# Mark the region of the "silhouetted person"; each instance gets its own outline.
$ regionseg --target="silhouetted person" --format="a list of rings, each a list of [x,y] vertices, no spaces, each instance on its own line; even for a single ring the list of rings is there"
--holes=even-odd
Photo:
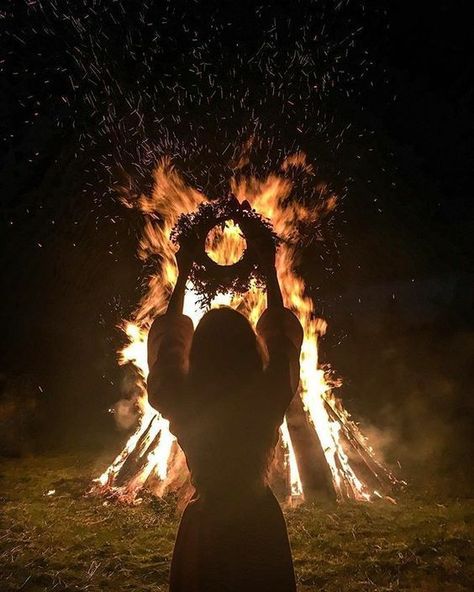
[[[195,492],[182,517],[173,554],[170,578],[170,592],[294,592],[296,588],[290,548],[282,511],[267,482],[267,472],[278,437],[278,429],[299,382],[299,353],[303,335],[301,325],[293,314],[284,307],[275,269],[275,251],[272,243],[259,245],[261,263],[266,273],[268,307],[257,324],[257,337],[246,317],[229,308],[214,309],[205,314],[194,331],[191,319],[182,314],[185,285],[192,263],[192,255],[182,247],[178,254],[179,277],[166,314],[153,321],[148,340],[149,367],[148,390],[151,404],[170,421],[170,428],[185,453]]]

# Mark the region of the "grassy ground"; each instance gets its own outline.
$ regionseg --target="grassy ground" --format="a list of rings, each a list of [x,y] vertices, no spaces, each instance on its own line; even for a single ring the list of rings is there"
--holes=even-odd
[[[127,592],[163,591],[167,589],[167,574],[178,520],[172,503],[150,498],[135,508],[104,504],[103,500],[84,497],[90,476],[97,473],[96,462],[85,456],[63,456],[2,461],[0,465],[0,591],[48,591],[85,590],[93,592],[118,591]],[[412,498],[402,498],[396,506],[386,503],[312,506],[288,510],[287,517],[300,590],[325,592],[380,591],[460,592],[474,590],[474,550],[472,544],[474,533],[474,500],[452,501],[444,504]],[[51,488],[57,492],[53,495],[46,495]]]

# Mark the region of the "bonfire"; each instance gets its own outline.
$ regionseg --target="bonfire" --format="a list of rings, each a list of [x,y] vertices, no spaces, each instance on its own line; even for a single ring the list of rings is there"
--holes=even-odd
[[[248,202],[253,211],[267,221],[278,238],[276,265],[285,305],[297,315],[304,329],[304,340],[301,353],[300,387],[281,426],[272,475],[276,486],[287,500],[300,501],[322,495],[331,495],[339,500],[370,501],[377,498],[389,498],[397,479],[377,458],[368,441],[335,394],[338,383],[328,369],[319,365],[318,345],[327,328],[326,322],[316,315],[314,302],[306,293],[304,280],[296,271],[305,234],[314,230],[336,208],[336,195],[323,184],[318,185],[319,200],[310,207],[290,197],[293,187],[288,169],[303,169],[310,177],[313,171],[302,153],[286,158],[278,172],[261,179],[240,174],[231,180],[230,191],[240,203]],[[139,244],[139,255],[144,260],[157,255],[160,260],[159,269],[149,278],[148,289],[131,319],[122,325],[128,342],[119,353],[120,364],[131,364],[136,368],[139,417],[139,425],[115,460],[94,483],[92,491],[134,504],[144,486],[152,484],[154,492],[161,496],[171,491],[183,492],[190,484],[184,456],[166,421],[148,402],[146,391],[147,365],[147,333],[154,318],[164,312],[177,277],[175,256],[176,242],[171,240],[181,216],[191,215],[209,201],[204,194],[186,184],[169,159],[163,159],[155,170],[153,192],[133,202],[126,193],[121,198],[126,207],[138,207],[144,215],[144,231]],[[202,287],[188,282],[184,311],[196,324],[208,308],[224,305],[234,307],[247,316],[254,328],[266,305],[265,286],[256,275],[250,274],[245,290],[226,290],[218,284],[209,298],[204,298]],[[206,254],[216,265],[229,266],[245,260],[246,247],[245,234],[237,221],[224,216],[207,234]]]

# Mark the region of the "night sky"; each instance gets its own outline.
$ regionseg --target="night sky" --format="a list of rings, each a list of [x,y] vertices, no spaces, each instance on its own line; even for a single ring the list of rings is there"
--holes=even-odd
[[[344,396],[356,409],[383,421],[383,375],[369,389],[360,376],[382,365],[367,345],[363,327],[374,325],[375,309],[387,308],[387,293],[395,303],[384,318],[377,338],[387,344],[387,335],[411,334],[421,357],[437,366],[440,352],[423,352],[423,339],[432,343],[441,331],[472,332],[472,228],[470,176],[473,163],[472,31],[467,2],[380,2],[318,1],[272,2],[38,1],[11,2],[1,13],[1,206],[0,231],[2,282],[0,373],[7,379],[25,375],[40,391],[45,409],[67,420],[70,433],[107,426],[106,408],[120,397],[124,371],[116,368],[115,351],[122,338],[115,325],[134,310],[148,272],[134,255],[142,221],[138,213],[125,208],[117,201],[117,189],[125,184],[138,194],[149,189],[152,166],[161,155],[170,155],[188,181],[214,198],[227,193],[231,158],[248,138],[255,137],[250,171],[263,177],[287,154],[303,149],[321,177],[341,198],[339,208],[324,234],[326,242],[308,246],[302,266],[320,313],[331,322],[323,357],[347,378]],[[409,368],[405,383],[416,383],[424,369],[412,363],[413,352],[399,341],[400,362]],[[450,399],[452,408],[473,410],[464,386],[456,385],[460,395]],[[310,200],[314,197],[299,182],[296,199]]]

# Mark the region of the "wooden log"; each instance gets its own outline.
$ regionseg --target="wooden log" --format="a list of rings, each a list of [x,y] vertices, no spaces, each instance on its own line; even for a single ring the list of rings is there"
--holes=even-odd
[[[141,469],[146,460],[146,456],[145,452],[149,452],[158,445],[160,432],[154,437],[150,444],[149,432],[157,416],[153,416],[148,425],[140,437],[134,449],[130,452],[115,478],[113,485],[120,487],[133,478]]]
[[[318,437],[316,431],[304,409],[300,394],[297,391],[287,411],[286,417],[289,431],[303,488],[304,496],[306,501],[321,498],[335,498],[335,493],[331,473]]]
[[[341,436],[349,447],[346,451],[350,458],[351,464],[357,466],[357,473],[363,473],[364,482],[370,483],[372,488],[382,491],[391,491],[397,481],[390,471],[371,454],[367,448],[365,443],[360,440],[359,433],[356,427],[351,421],[347,422],[338,414],[337,408],[333,407],[330,403],[326,401],[325,406],[329,414],[332,419],[339,422],[341,426]]]

